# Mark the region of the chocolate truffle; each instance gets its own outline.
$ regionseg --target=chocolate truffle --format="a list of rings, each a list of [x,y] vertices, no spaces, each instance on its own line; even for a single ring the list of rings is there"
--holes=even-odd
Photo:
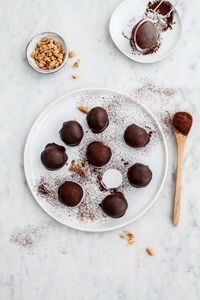
[[[159,35],[158,30],[156,26],[153,22],[149,21],[145,21],[145,22],[138,23],[137,28],[133,31],[132,36],[133,34],[132,39],[137,46],[143,50],[147,50],[155,46],[158,40]]]
[[[83,191],[82,187],[78,184],[72,181],[65,181],[58,189],[58,198],[60,201],[62,203],[67,206],[73,207],[79,204],[83,197]]]
[[[125,213],[128,207],[128,204],[126,199],[123,194],[119,192],[115,192],[115,193],[109,195],[104,198],[100,205],[102,209],[107,215],[111,217],[116,218],[122,217]]]
[[[101,142],[93,142],[88,146],[86,155],[89,163],[97,167],[101,167],[107,164],[109,161],[111,157],[112,153],[110,147],[109,147],[105,145]]]
[[[41,160],[44,166],[49,170],[56,170],[64,166],[68,158],[65,151],[67,150],[62,146],[58,145],[54,143],[50,143],[48,144],[47,144],[44,150],[41,154]]]
[[[83,131],[82,127],[78,122],[73,120],[74,121],[70,121],[64,122],[62,127],[60,131],[59,131],[61,139],[63,140],[63,142],[69,146],[74,146],[78,145],[81,141],[83,137]]]
[[[90,129],[95,133],[99,133],[105,130],[109,123],[108,115],[105,109],[101,107],[93,107],[95,108],[91,109],[87,115],[87,122]]]
[[[124,135],[124,139],[127,144],[131,147],[135,148],[139,148],[144,146],[148,143],[149,139],[149,135],[146,131],[146,130],[140,127],[135,124],[131,124],[133,125],[128,126],[125,131]]]
[[[131,185],[137,188],[143,187],[147,186],[150,182],[152,178],[152,172],[148,166],[140,163],[136,163],[131,167],[129,168],[127,173],[128,179]]]

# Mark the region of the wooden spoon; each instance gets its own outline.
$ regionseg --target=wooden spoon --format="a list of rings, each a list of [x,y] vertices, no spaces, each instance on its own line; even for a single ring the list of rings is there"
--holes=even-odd
[[[187,138],[188,135],[192,125],[192,117],[189,113],[185,112],[178,112],[174,115],[173,120],[173,126],[177,144],[177,163],[176,182],[174,200],[173,218],[173,222],[174,226],[178,226],[180,218],[181,198],[181,181],[182,175],[183,159],[184,149]]]

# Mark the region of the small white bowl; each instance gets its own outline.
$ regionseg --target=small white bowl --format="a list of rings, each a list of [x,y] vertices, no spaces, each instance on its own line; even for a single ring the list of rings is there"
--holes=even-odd
[[[48,74],[56,72],[62,68],[66,63],[68,58],[69,50],[69,49],[66,43],[62,37],[55,33],[51,32],[44,32],[42,33],[36,34],[36,35],[32,37],[26,48],[26,57],[29,64],[35,71]],[[38,67],[35,61],[31,56],[31,53],[35,51],[36,44],[44,37],[55,40],[56,41],[62,46],[63,50],[65,50],[65,55],[63,63],[57,68],[44,70]]]

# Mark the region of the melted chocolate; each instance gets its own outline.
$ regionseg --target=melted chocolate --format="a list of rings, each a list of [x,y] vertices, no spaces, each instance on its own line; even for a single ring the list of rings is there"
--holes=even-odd
[[[147,22],[144,22],[140,25],[139,23],[137,29],[135,39],[136,43],[142,50],[146,50],[150,49],[155,46],[158,40],[159,34],[158,30],[155,24],[149,21],[145,21]],[[132,40],[134,41],[134,36],[132,36]],[[135,34],[134,32],[133,34]]]

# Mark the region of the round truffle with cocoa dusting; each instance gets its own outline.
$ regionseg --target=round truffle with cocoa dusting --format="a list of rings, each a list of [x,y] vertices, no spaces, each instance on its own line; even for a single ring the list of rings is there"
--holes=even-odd
[[[135,124],[131,124],[133,125],[128,126],[125,131],[124,134],[124,139],[127,144],[131,147],[136,148],[144,147],[149,141],[149,135],[146,130],[140,127]]]
[[[158,40],[159,34],[158,30],[156,26],[153,22],[148,21],[144,22],[138,23],[135,33],[133,29],[132,35],[136,35],[131,37],[133,38],[132,39],[135,43],[137,45],[143,50],[147,50],[155,46]]]
[[[62,203],[67,206],[72,207],[73,207],[79,204],[83,197],[83,190],[81,186],[75,182],[71,181],[65,181],[58,189],[58,198],[60,201]]]
[[[87,115],[87,122],[90,129],[95,133],[99,133],[105,130],[107,127],[109,123],[108,115],[105,109],[101,107],[93,107],[95,108],[91,109]]]
[[[61,138],[66,145],[70,146],[74,146],[78,145],[81,141],[83,137],[83,131],[82,127],[77,121],[74,120],[70,121],[64,122],[62,127],[60,131],[59,130],[60,136]]]
[[[176,130],[182,134],[186,136],[187,136],[191,128],[193,120],[192,116],[189,113],[185,112],[178,112],[174,115],[173,120],[173,125],[175,129]]]
[[[86,155],[89,163],[97,167],[101,167],[105,165],[110,161],[112,153],[110,147],[109,147],[105,145],[101,142],[93,142],[88,146]]]
[[[131,167],[129,168],[127,173],[128,179],[131,185],[137,188],[139,188],[147,186],[150,182],[152,178],[152,172],[148,166],[140,163],[136,163]]]
[[[115,192],[115,193],[109,195],[104,198],[100,205],[105,214],[113,218],[117,218],[122,217],[125,213],[128,207],[128,203],[126,199],[123,194],[119,192]]]
[[[41,154],[41,160],[46,169],[51,170],[55,170],[59,169],[64,166],[67,161],[68,157],[65,151],[67,150],[64,147],[54,143],[50,143],[48,144],[47,144],[44,150]]]

